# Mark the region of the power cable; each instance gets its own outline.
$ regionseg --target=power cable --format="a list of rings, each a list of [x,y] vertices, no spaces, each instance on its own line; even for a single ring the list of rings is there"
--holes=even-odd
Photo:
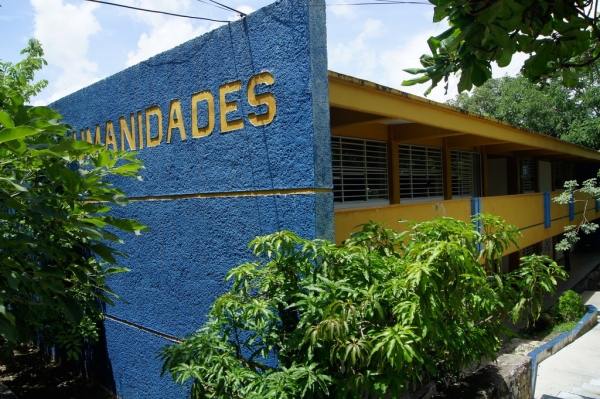
[[[210,18],[171,13],[157,10],[147,9],[99,0],[84,0],[91,2],[107,5],[115,6],[133,10],[154,13],[177,17],[223,23],[228,23],[232,21],[220,20]],[[376,2],[352,3],[325,4],[329,7],[334,6],[353,6],[376,5],[390,5],[405,4],[428,5],[433,5],[429,2],[425,1],[413,1],[391,0],[376,0]],[[240,17],[244,18],[247,14],[218,2],[214,0],[209,0],[212,4],[202,0],[197,1],[225,10],[235,12]]]
[[[232,21],[218,20],[209,18],[192,16],[172,13],[155,10],[146,9],[130,6],[98,0],[84,0],[86,1],[108,5],[110,5],[134,10],[154,13],[161,14],[178,17],[193,19],[211,21],[211,22],[228,23]],[[235,11],[239,13],[239,11],[233,10]]]
[[[247,14],[244,13],[233,8],[229,7],[214,0],[208,0],[220,6],[235,12],[241,17],[245,17]]]
[[[424,5],[428,5],[432,6],[431,2],[421,1],[395,1],[392,0],[388,1],[369,2],[361,3],[345,3],[329,4],[325,5],[328,7],[337,6],[353,6],[374,5],[388,5],[409,4]]]
[[[229,11],[227,8],[211,3],[208,2],[204,0],[197,0],[201,3],[211,6],[216,7],[216,8],[224,10]]]

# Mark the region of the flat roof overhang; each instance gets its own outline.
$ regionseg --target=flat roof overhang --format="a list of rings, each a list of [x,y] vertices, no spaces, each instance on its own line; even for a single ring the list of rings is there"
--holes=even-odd
[[[332,134],[337,129],[351,125],[356,125],[377,123],[387,125],[398,125],[415,124],[408,129],[404,128],[402,132],[393,132],[396,140],[407,143],[426,138],[445,138],[449,147],[484,146],[487,154],[507,155],[523,157],[536,157],[593,161],[600,161],[600,153],[593,150],[538,133],[515,128],[501,121],[466,111],[368,81],[329,71],[329,90]]]

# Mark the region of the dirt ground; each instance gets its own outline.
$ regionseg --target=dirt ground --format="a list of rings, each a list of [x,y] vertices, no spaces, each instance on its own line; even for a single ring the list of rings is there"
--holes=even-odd
[[[79,372],[68,366],[59,364],[33,346],[21,346],[13,358],[0,358],[0,381],[7,387],[20,399],[111,399],[115,397],[109,393],[97,384],[86,380]]]

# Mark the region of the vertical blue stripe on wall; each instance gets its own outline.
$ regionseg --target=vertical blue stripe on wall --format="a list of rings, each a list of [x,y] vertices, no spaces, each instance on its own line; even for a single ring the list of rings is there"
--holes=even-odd
[[[551,226],[551,206],[550,193],[548,192],[544,192],[544,227],[546,228],[550,228]]]
[[[572,198],[568,205],[569,205],[569,220],[572,221],[574,220],[575,216],[575,202],[574,198]]]
[[[472,219],[473,219],[482,213],[482,199],[479,197],[474,197],[476,198],[471,198],[471,215]],[[475,225],[476,230],[481,234],[482,232],[482,222],[479,220],[472,220]],[[478,250],[482,251],[481,250],[482,248],[481,244],[482,243],[478,244]]]

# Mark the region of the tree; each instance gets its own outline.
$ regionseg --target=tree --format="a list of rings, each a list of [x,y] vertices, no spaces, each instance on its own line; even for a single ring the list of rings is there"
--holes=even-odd
[[[579,235],[581,231],[585,234],[590,234],[596,231],[599,227],[597,223],[588,220],[585,215],[592,202],[595,202],[600,196],[600,190],[597,177],[583,181],[581,187],[577,181],[567,181],[564,185],[564,191],[558,196],[553,199],[554,202],[564,205],[571,203],[581,202],[584,206],[582,214],[582,221],[577,225],[569,225],[565,227],[564,237],[556,246],[556,250],[569,250],[575,243],[579,241]],[[597,174],[600,176],[600,172]]]
[[[125,205],[127,201],[124,193],[112,185],[108,178],[112,176],[136,177],[141,164],[131,152],[116,152],[67,137],[70,127],[60,122],[61,116],[50,108],[25,105],[25,97],[36,93],[43,85],[32,84],[33,74],[43,64],[38,57],[44,53],[30,41],[27,59],[15,65],[2,63],[3,73],[0,82],[0,249],[0,333],[8,347],[27,341],[42,332],[46,341],[62,344],[70,357],[77,357],[84,338],[95,338],[101,314],[99,302],[111,304],[116,296],[106,284],[106,276],[127,270],[117,266],[117,257],[125,255],[111,246],[123,241],[115,234],[118,230],[138,233],[148,228],[132,220],[115,218],[108,213],[112,205]]]
[[[0,61],[0,92],[6,93],[13,91],[20,93],[26,102],[30,100],[31,97],[36,95],[48,85],[48,80],[42,80],[33,84],[35,72],[41,69],[47,62],[42,57],[44,53],[41,43],[36,39],[30,39],[26,48],[20,52],[22,55],[26,55],[25,59],[15,64]]]
[[[403,85],[431,82],[426,94],[444,80],[447,89],[449,75],[460,74],[458,92],[468,91],[474,86],[480,86],[492,76],[492,63],[502,67],[509,65],[515,53],[520,52],[529,55],[521,70],[523,76],[534,83],[561,76],[563,84],[571,88],[577,84],[580,71],[593,64],[600,58],[600,28],[598,24],[598,0],[582,1],[516,0],[500,0],[480,2],[461,0],[429,0],[435,6],[433,22],[447,21],[450,27],[440,35],[427,39],[432,55],[424,55],[419,59],[423,67],[405,70],[420,77],[412,80],[404,81]]]
[[[256,260],[236,267],[226,277],[233,282],[232,290],[216,300],[203,327],[180,344],[163,348],[160,357],[164,362],[163,373],[169,373],[177,383],[186,384],[192,379],[191,394],[192,398],[367,398],[398,397],[431,378],[453,380],[466,368],[475,366],[485,358],[494,358],[508,315],[515,322],[531,311],[534,319],[540,314],[542,293],[553,292],[557,277],[564,277],[564,271],[548,258],[535,255],[523,258],[521,268],[508,274],[500,274],[501,255],[504,249],[518,237],[518,229],[486,214],[480,218],[483,233],[478,233],[473,224],[446,218],[408,225],[406,232],[399,233],[376,224],[367,224],[340,247],[325,240],[304,240],[290,232],[280,232],[254,239],[251,244]]]
[[[600,136],[597,131],[600,120],[600,94],[598,66],[593,66],[582,77],[582,83],[573,88],[566,88],[560,81],[551,81],[542,89],[521,76],[487,80],[482,86],[473,89],[470,93],[462,93],[448,103],[453,106],[506,122],[516,127],[541,133],[594,149],[600,149]]]

